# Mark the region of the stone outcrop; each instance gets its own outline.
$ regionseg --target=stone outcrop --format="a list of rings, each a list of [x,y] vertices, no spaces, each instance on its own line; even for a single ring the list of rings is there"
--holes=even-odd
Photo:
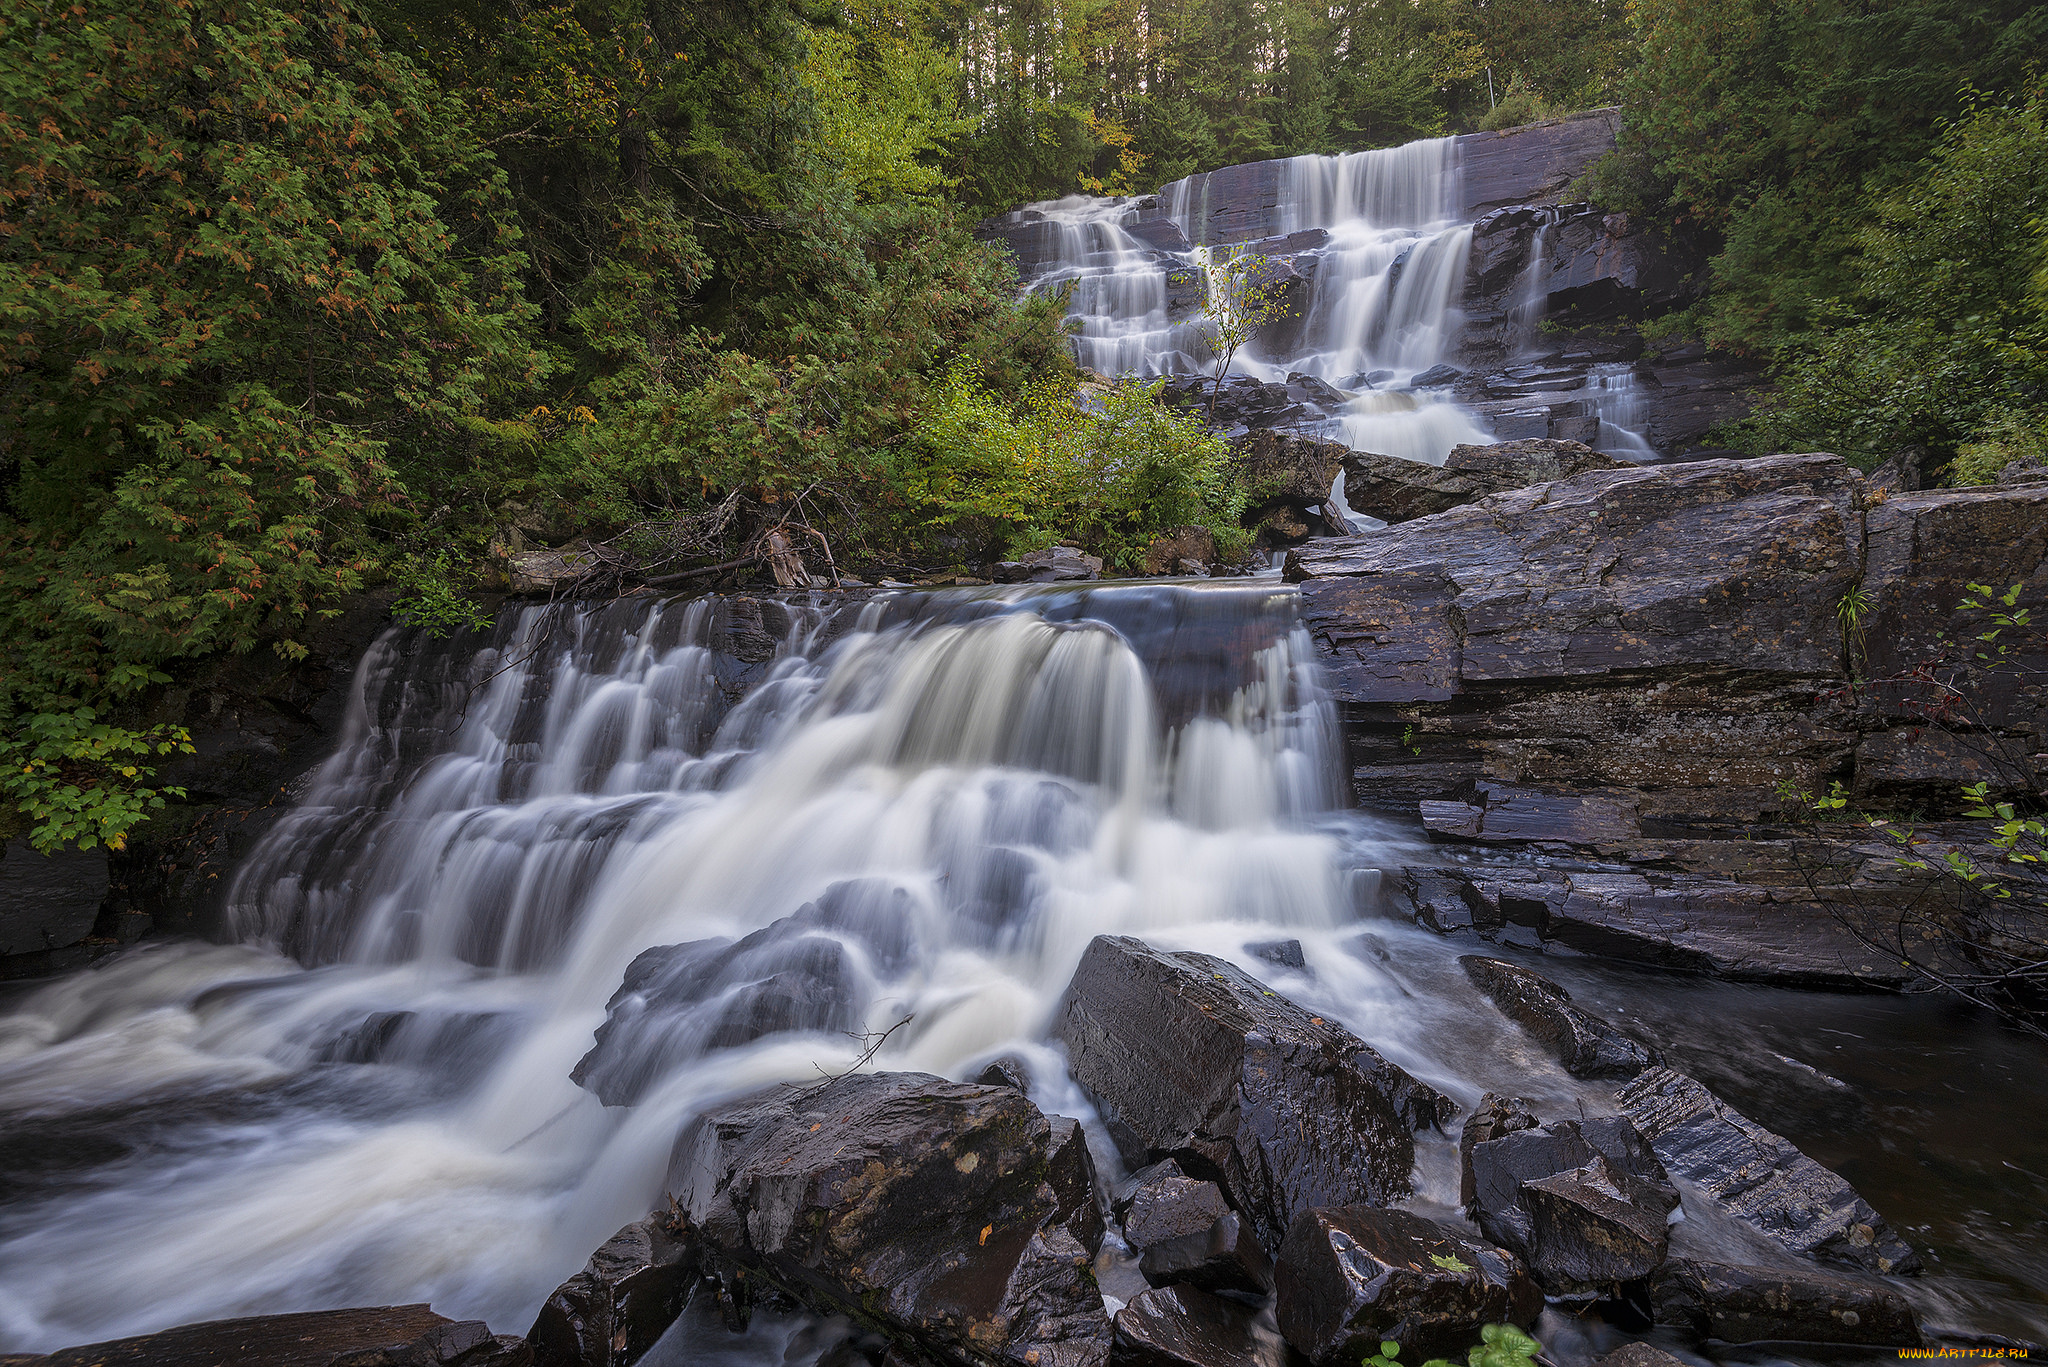
[[[1470,1205],[1485,1236],[1519,1256],[1548,1294],[1580,1298],[1647,1275],[1664,1260],[1668,1247],[1668,1217],[1679,1201],[1662,1164],[1627,1118],[1613,1116],[1561,1121],[1531,1129],[1507,1107],[1498,1107],[1492,1137],[1468,1132],[1464,1159],[1470,1175]]]
[[[537,1367],[631,1367],[662,1335],[681,1312],[698,1274],[694,1242],[658,1215],[623,1228],[594,1253],[584,1269],[562,1284],[544,1303],[526,1337]]]
[[[1255,1313],[1245,1306],[1187,1286],[1169,1286],[1142,1292],[1116,1315],[1114,1345],[1110,1361],[1118,1367],[1247,1367],[1263,1359],[1254,1326]]]
[[[1602,1020],[1572,1005],[1569,992],[1530,970],[1487,957],[1468,955],[1459,959],[1469,978],[1506,1014],[1552,1051],[1562,1066],[1574,1076],[1588,1078],[1631,1078],[1658,1061],[1655,1051],[1620,1032]]]
[[[1390,1339],[1419,1360],[1456,1353],[1471,1344],[1482,1325],[1507,1322],[1527,1327],[1541,1308],[1542,1298],[1515,1256],[1474,1239],[1455,1226],[1396,1210],[1360,1206],[1306,1210],[1292,1223],[1276,1263],[1275,1313],[1282,1336],[1317,1367],[1351,1367]]]
[[[137,1337],[59,1350],[43,1357],[12,1360],[41,1367],[218,1367],[222,1364],[262,1363],[266,1367],[477,1367],[525,1367],[532,1359],[521,1341],[493,1336],[481,1321],[454,1322],[422,1304],[294,1313],[191,1324]]]
[[[1198,953],[1158,951],[1133,938],[1100,936],[1090,944],[1056,1014],[1053,1035],[1067,1046],[1072,1077],[1097,1100],[1111,1136],[1127,1163],[1137,1167],[1171,1157],[1190,1175],[1213,1181],[1268,1247],[1277,1245],[1294,1219],[1309,1207],[1383,1203],[1408,1192],[1416,1128],[1448,1120],[1451,1102],[1385,1059],[1355,1035],[1271,991],[1226,961]]]
[[[68,850],[46,855],[36,850],[26,839],[0,841],[0,979],[50,972],[86,962],[90,954],[85,942],[93,933],[110,890],[108,854],[103,848],[88,851]]]
[[[1907,1275],[1921,1270],[1919,1255],[1839,1176],[1802,1153],[1788,1141],[1743,1116],[1694,1079],[1667,1068],[1655,1068],[1626,1085],[1617,1096],[1620,1105],[1672,1173],[1692,1183],[1729,1214],[1791,1252],[1888,1274]]]
[[[1076,546],[1063,543],[1049,548],[1025,553],[1018,561],[999,561],[990,570],[996,583],[1046,583],[1094,580],[1101,577],[1104,567],[1103,559],[1085,553]]]
[[[1657,1270],[1649,1286],[1656,1321],[1731,1344],[1774,1341],[1901,1347],[1917,1346],[1923,1341],[1915,1314],[1906,1299],[1887,1286],[1808,1268],[1758,1267],[1673,1258]]]
[[[1259,546],[1272,549],[1295,545],[1311,536],[1340,534],[1349,530],[1349,522],[1330,497],[1335,478],[1351,450],[1339,443],[1272,431],[1255,431],[1234,444],[1233,461],[1241,485],[1249,494],[1249,503],[1243,517],[1245,525],[1255,529]]]
[[[1458,445],[1440,467],[1364,451],[1343,456],[1345,499],[1353,511],[1393,524],[1450,510],[1495,493],[1566,478],[1591,470],[1633,468],[1628,464],[1577,442],[1533,439],[1486,446]]]
[[[1785,828],[1784,786],[1821,793],[1837,778],[1871,799],[1954,805],[1963,778],[1905,686],[1848,687],[1852,677],[1884,679],[1980,630],[1956,610],[1972,583],[2022,583],[2022,604],[2048,604],[2048,489],[2036,484],[1870,496],[1859,476],[1832,455],[1792,455],[1598,471],[1508,492],[1363,536],[1316,542],[1292,553],[1287,574],[1303,585],[1303,611],[1346,721],[1357,794],[1365,806],[1421,816],[1433,839],[1467,848],[1467,859],[1407,869],[1403,883],[1425,925],[1695,971],[1800,983],[1896,982],[1905,970],[1871,939],[1893,915],[1887,898],[1920,894],[1893,846],[1869,832]],[[1984,673],[1970,736],[1996,789],[2035,791],[2048,745],[2048,691]],[[1543,867],[1491,862],[1487,852],[1543,851]],[[1839,609],[1853,587],[1867,605],[1848,632]]]
[[[771,1289],[824,1313],[845,1313],[918,1357],[1020,1367],[1100,1367],[1109,1352],[1110,1324],[1088,1266],[1095,1252],[1075,1236],[1055,1161],[1055,1134],[1046,1117],[1013,1088],[954,1083],[921,1074],[865,1074],[806,1088],[780,1088],[711,1111],[678,1137],[668,1187],[696,1243],[699,1263],[738,1303]]]

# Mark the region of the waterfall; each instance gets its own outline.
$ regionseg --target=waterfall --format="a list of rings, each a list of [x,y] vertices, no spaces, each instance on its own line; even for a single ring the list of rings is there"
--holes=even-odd
[[[1655,462],[1658,453],[1643,434],[1648,418],[1648,408],[1639,378],[1631,363],[1604,363],[1593,366],[1588,376],[1586,400],[1600,421],[1597,447],[1606,453],[1637,462]]]
[[[0,1346],[41,1349],[244,1313],[418,1300],[516,1332],[588,1251],[657,1198],[670,1143],[684,1117],[716,1099],[855,1062],[860,1035],[909,1019],[872,1066],[968,1076],[1000,1051],[1032,1059],[1049,1108],[1091,1115],[1041,1038],[1063,985],[1094,934],[1131,933],[1249,961],[1244,945],[1284,932],[1326,963],[1308,997],[1426,1076],[1441,1075],[1415,1047],[1430,1022],[1381,971],[1334,948],[1352,911],[1359,827],[1333,828],[1341,751],[1289,588],[1252,583],[962,591],[844,601],[654,600],[509,608],[490,629],[445,640],[394,629],[360,662],[337,749],[233,879],[229,944],[147,944],[91,971],[40,986],[0,1017],[0,1111],[17,1146],[48,1130],[56,1157],[17,1179],[0,1232]],[[664,991],[606,1014],[629,969]]]
[[[1535,346],[1538,327],[1545,313],[1551,268],[1548,256],[1548,241],[1553,225],[1553,214],[1549,211],[1541,211],[1529,249],[1527,262],[1514,283],[1508,317],[1511,339],[1509,350],[1511,355],[1526,352]]]
[[[1472,224],[1459,220],[1458,139],[1442,138],[1336,156],[1299,156],[1268,165],[1276,186],[1274,211],[1254,224],[1212,212],[1214,174],[1199,174],[1161,188],[1155,211],[1138,200],[1071,197],[1018,211],[1053,232],[1047,267],[1031,284],[1035,290],[1067,289],[1078,362],[1109,375],[1209,373],[1215,364],[1201,324],[1206,268],[1217,254],[1237,244],[1287,237],[1287,253],[1310,277],[1293,291],[1298,319],[1280,348],[1248,348],[1232,360],[1232,371],[1272,381],[1300,372],[1346,392],[1342,409],[1308,428],[1356,447],[1436,463],[1457,443],[1491,441],[1489,429],[1438,391],[1411,389],[1409,381],[1452,356],[1463,319],[1458,309],[1472,237]]]

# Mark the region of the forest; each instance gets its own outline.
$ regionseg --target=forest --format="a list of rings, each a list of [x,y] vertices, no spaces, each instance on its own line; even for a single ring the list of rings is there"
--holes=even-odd
[[[307,625],[364,587],[391,586],[417,621],[465,622],[507,550],[591,537],[654,579],[735,561],[767,526],[800,523],[865,572],[913,574],[1069,537],[1123,567],[1159,528],[1231,519],[1224,450],[1194,416],[1157,407],[1139,386],[1092,411],[1078,408],[1057,298],[1019,295],[1012,266],[972,234],[979,218],[1037,197],[1144,192],[1197,169],[1274,156],[1362,149],[1618,104],[1623,142],[1583,186],[1594,202],[1664,224],[1712,262],[1704,296],[1666,326],[1773,365],[1779,394],[1728,441],[1749,450],[1835,450],[1868,467],[1911,448],[1963,483],[2048,450],[2048,146],[2041,81],[2048,7],[2015,0],[761,0],[482,3],[7,0],[0,4],[0,693],[10,790],[41,844],[112,844],[165,798],[147,786],[153,761],[186,742],[152,710],[162,689],[221,651],[299,652]]]

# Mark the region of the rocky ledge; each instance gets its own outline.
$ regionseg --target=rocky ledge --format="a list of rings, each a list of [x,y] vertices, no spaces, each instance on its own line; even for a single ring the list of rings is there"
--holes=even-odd
[[[2048,772],[2048,654],[2038,636],[2008,636],[2014,654],[1994,668],[1954,648],[1985,628],[1962,604],[1974,584],[2019,585],[2018,609],[2048,605],[2048,486],[2037,483],[1898,493],[1874,485],[1831,454],[1600,470],[1492,494],[1378,532],[1305,544],[1287,563],[1345,723],[1357,797],[1368,807],[1418,818],[1446,858],[1405,869],[1401,882],[1419,922],[1435,930],[1743,978],[1824,984],[1894,984],[1908,975],[1879,930],[1923,876],[1901,867],[1896,846],[1865,828],[1794,823],[1784,789],[1824,794],[1836,782],[1863,809],[1916,813],[1922,834],[1953,834],[1961,783],[1984,780],[1995,792],[2038,793]]]

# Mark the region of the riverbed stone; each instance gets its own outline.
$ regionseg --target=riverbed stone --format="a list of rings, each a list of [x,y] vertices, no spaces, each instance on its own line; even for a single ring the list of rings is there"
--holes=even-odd
[[[1276,1314],[1282,1337],[1318,1367],[1351,1367],[1385,1340],[1396,1340],[1418,1360],[1462,1351],[1484,1324],[1506,1322],[1527,1326],[1542,1307],[1541,1296],[1514,1255],[1476,1240],[1454,1226],[1402,1211],[1359,1206],[1311,1209],[1295,1219],[1275,1264]]]
[[[927,1357],[1039,1367],[1096,1367],[1107,1359],[1111,1327],[1089,1269],[1091,1253],[1062,1221],[1062,1198],[1054,1183],[1052,1126],[1030,1101],[1009,1087],[981,1087],[913,1073],[856,1074],[807,1088],[777,1088],[711,1111],[677,1139],[668,1187],[698,1241],[701,1263],[742,1302],[754,1287],[775,1290],[823,1313],[842,1313]]]
[[[557,1288],[543,1304],[526,1336],[538,1367],[629,1367],[658,1340],[680,1313],[698,1274],[696,1241],[666,1217],[654,1216],[624,1227],[593,1254],[584,1268]]]
[[[64,1349],[28,1361],[39,1367],[218,1367],[227,1363],[262,1363],[266,1367],[324,1367],[343,1354],[408,1346],[425,1336],[432,1335],[457,1323],[421,1304],[343,1309],[240,1318],[184,1325],[147,1335]]]
[[[1848,1264],[1883,1274],[1908,1275],[1921,1271],[1920,1257],[1848,1183],[1779,1136],[1741,1114],[1692,1077],[1661,1066],[1645,1072],[1622,1088],[1616,1100],[1671,1173],[1692,1183],[1721,1208],[1793,1253]]]
[[[1573,1005],[1568,991],[1529,969],[1484,956],[1466,955],[1458,960],[1468,976],[1502,1011],[1552,1051],[1562,1066],[1576,1078],[1630,1078],[1659,1061],[1655,1051]]]
[[[1214,1292],[1234,1292],[1256,1297],[1269,1293],[1273,1285],[1272,1260],[1247,1223],[1237,1212],[1224,1212],[1208,1228],[1155,1242],[1145,1247],[1139,1261],[1140,1274],[1153,1286],[1183,1284]]]
[[[1478,1197],[1473,1164],[1473,1151],[1477,1145],[1520,1131],[1535,1129],[1539,1123],[1531,1102],[1521,1098],[1506,1098],[1490,1092],[1483,1095],[1481,1102],[1462,1124],[1460,1136],[1460,1160],[1461,1174],[1460,1205],[1469,1211]]]
[[[1701,1336],[1733,1344],[1774,1341],[1916,1347],[1922,1341],[1916,1315],[1907,1300],[1889,1286],[1807,1267],[1758,1267],[1674,1258],[1656,1271],[1649,1286],[1656,1321],[1685,1328]]]
[[[1175,1285],[1158,1287],[1139,1294],[1117,1314],[1114,1327],[1115,1337],[1109,1360],[1113,1367],[1254,1367],[1263,1360],[1251,1309],[1191,1286]]]
[[[1613,1116],[1561,1121],[1539,1128],[1503,1128],[1525,1118],[1508,1103],[1498,1103],[1490,1117],[1496,1137],[1476,1140],[1469,1148],[1470,1205],[1485,1236],[1521,1257],[1543,1288],[1552,1295],[1575,1296],[1645,1275],[1663,1259],[1668,1247],[1668,1219],[1679,1198],[1657,1156],[1628,1118]]]
[[[1191,1175],[1215,1181],[1268,1247],[1276,1247],[1297,1214],[1313,1206],[1380,1203],[1408,1192],[1416,1127],[1443,1124],[1455,1110],[1448,1098],[1389,1062],[1358,1037],[1287,999],[1226,961],[1199,953],[1156,950],[1131,937],[1098,936],[1088,947],[1055,1015],[1054,1035],[1066,1045],[1073,1078],[1098,1100],[1105,1124],[1127,1163],[1137,1166],[1172,1157]]]

